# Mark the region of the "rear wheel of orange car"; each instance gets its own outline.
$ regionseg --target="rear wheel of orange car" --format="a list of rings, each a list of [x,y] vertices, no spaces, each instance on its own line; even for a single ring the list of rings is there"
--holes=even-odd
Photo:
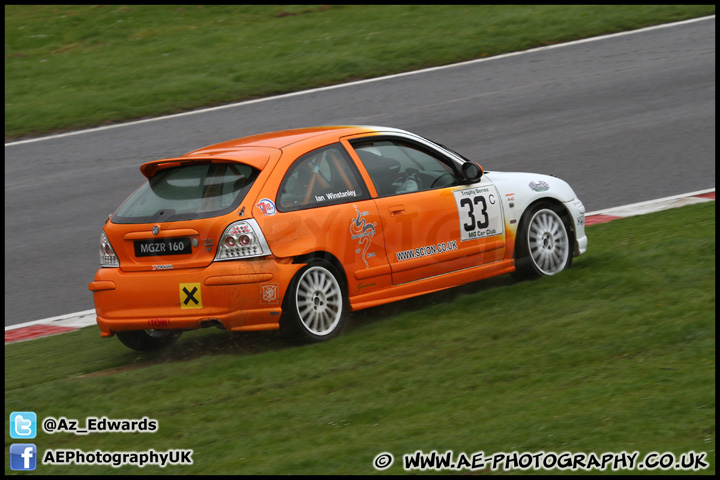
[[[541,202],[530,208],[523,216],[518,231],[516,247],[516,278],[535,278],[554,275],[565,269],[570,268],[573,256],[572,243],[574,239],[570,225],[563,217],[563,212],[560,207],[548,202]]]
[[[316,259],[311,261],[295,275],[286,294],[283,309],[283,317],[280,324],[282,330],[286,337],[295,340],[318,342],[328,340],[338,336],[344,324],[346,304],[344,290],[341,277],[335,267],[327,261]]]
[[[151,351],[167,347],[175,343],[181,335],[182,331],[172,330],[140,330],[138,331],[126,331],[116,332],[117,337],[123,344],[132,349],[139,351]]]

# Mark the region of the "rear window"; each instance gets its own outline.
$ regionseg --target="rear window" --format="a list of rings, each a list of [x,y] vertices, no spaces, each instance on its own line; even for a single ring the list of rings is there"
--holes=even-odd
[[[208,163],[183,166],[162,170],[150,179],[131,195],[118,209],[113,216],[111,222],[121,224],[170,222],[206,218],[223,215],[232,211],[239,206],[257,176],[258,171],[247,165],[236,163]]]

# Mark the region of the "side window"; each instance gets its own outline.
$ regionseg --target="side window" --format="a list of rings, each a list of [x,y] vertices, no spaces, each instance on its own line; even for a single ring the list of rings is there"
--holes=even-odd
[[[353,147],[361,160],[374,184],[379,196],[387,196],[446,187],[459,184],[453,168],[428,150],[410,143],[397,140],[366,140],[353,143]]]
[[[277,206],[280,211],[290,211],[355,201],[370,198],[354,164],[340,144],[335,144],[311,152],[301,157],[293,163],[282,182],[277,197]]]

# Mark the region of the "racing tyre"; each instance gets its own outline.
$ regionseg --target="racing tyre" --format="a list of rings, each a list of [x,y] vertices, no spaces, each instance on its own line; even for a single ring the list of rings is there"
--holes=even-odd
[[[314,259],[299,271],[293,279],[285,296],[283,307],[283,316],[280,323],[281,331],[288,340],[306,342],[318,342],[328,340],[339,335],[344,323],[345,316],[346,302],[342,279],[335,268],[327,261]]]
[[[519,279],[527,279],[553,275],[571,267],[573,255],[573,242],[572,231],[562,217],[560,208],[546,202],[542,202],[535,205],[523,215],[516,240],[516,271],[514,276]]]
[[[132,349],[139,351],[149,351],[161,349],[169,346],[175,343],[181,335],[182,332],[177,330],[141,330],[137,331],[126,331],[116,332],[117,337],[123,344]]]

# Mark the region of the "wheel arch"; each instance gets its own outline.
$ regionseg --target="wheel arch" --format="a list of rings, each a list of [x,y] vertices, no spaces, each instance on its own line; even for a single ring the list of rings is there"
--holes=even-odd
[[[307,264],[314,260],[324,260],[331,264],[337,271],[340,274],[341,286],[345,291],[345,296],[347,299],[348,278],[343,266],[336,256],[326,251],[315,251],[293,257],[293,264]]]

